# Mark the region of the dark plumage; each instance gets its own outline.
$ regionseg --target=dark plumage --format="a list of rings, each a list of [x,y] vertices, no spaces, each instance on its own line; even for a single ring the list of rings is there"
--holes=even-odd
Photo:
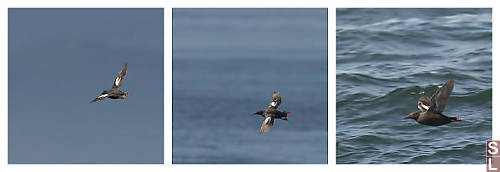
[[[452,122],[461,121],[461,119],[456,117],[449,117],[443,114],[442,113],[447,103],[448,99],[452,92],[454,85],[454,79],[447,81],[443,86],[439,87],[429,101],[428,97],[421,97],[418,103],[418,107],[422,112],[413,112],[404,117],[406,119],[413,119],[422,124],[432,126],[438,126],[446,124]]]
[[[284,120],[288,121],[287,115],[291,113],[290,112],[282,111],[278,110],[277,108],[281,102],[281,96],[276,91],[273,95],[272,101],[270,102],[268,107],[264,110],[260,110],[253,113],[255,114],[264,117],[264,120],[260,129],[259,132],[261,134],[268,131],[272,126],[275,118]]]
[[[126,95],[127,96],[131,95],[128,92],[119,90],[119,88],[121,85],[124,79],[127,72],[127,64],[126,62],[124,66],[118,75],[115,79],[112,88],[109,90],[105,90],[101,92],[101,95],[94,99],[89,102],[91,103],[102,100],[106,98],[116,99],[120,98],[122,99],[126,99]]]
[[[265,117],[265,113],[272,113],[270,114],[276,117],[274,118],[277,118],[288,121],[287,114],[290,114],[290,112],[283,111],[277,110],[279,109],[274,108],[270,105],[269,107],[264,110],[261,110],[254,112],[254,114],[259,115],[263,117]]]

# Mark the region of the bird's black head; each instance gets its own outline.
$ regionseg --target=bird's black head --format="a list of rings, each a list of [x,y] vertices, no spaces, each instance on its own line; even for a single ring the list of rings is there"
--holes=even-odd
[[[404,119],[412,119],[417,120],[419,116],[420,113],[418,112],[411,112],[411,113],[404,117]]]

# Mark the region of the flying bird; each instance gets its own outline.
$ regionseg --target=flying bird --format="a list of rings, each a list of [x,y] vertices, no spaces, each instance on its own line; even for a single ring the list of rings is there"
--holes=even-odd
[[[125,91],[121,91],[119,88],[121,85],[124,79],[127,72],[127,64],[126,62],[124,66],[118,75],[114,80],[112,88],[109,90],[105,90],[101,92],[100,96],[90,101],[90,103],[91,103],[102,100],[106,98],[114,99],[118,99],[120,98],[124,100],[127,98],[125,97],[130,95],[129,93]]]
[[[260,129],[259,132],[261,134],[268,131],[273,125],[274,123],[274,119],[280,119],[288,121],[288,115],[291,112],[281,111],[276,108],[281,104],[281,97],[278,92],[274,92],[272,99],[268,107],[264,110],[260,110],[253,113],[255,114],[264,117],[264,120]]]
[[[438,126],[453,122],[461,121],[461,119],[456,117],[449,117],[443,114],[442,114],[448,101],[448,98],[451,94],[454,86],[455,80],[448,80],[444,85],[438,87],[438,88],[431,98],[430,100],[425,96],[420,98],[418,102],[417,106],[422,112],[412,112],[403,118],[408,119],[415,119],[418,123],[431,126]]]

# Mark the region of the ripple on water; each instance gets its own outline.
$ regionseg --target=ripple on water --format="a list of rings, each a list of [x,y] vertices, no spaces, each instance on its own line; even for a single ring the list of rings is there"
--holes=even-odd
[[[337,48],[336,99],[337,163],[402,163],[425,164],[429,163],[484,164],[484,142],[491,138],[492,104],[491,67],[491,9],[339,9],[337,15]],[[436,127],[422,125],[413,120],[402,119],[408,113],[417,111],[417,99],[422,96],[431,97],[439,85],[450,79],[456,79],[456,85],[443,114],[460,117],[464,121]]]

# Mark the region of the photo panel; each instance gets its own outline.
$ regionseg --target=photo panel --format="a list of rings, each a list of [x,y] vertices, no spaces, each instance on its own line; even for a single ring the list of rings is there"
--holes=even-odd
[[[492,140],[492,8],[337,8],[336,14],[336,164],[482,164],[486,163],[485,156],[486,140]]]
[[[18,8],[9,8],[8,13],[8,94],[8,164],[83,163],[148,163],[162,164],[164,155],[163,100],[164,87],[163,83],[164,13],[162,8]]]
[[[328,164],[328,114],[327,93],[328,89],[327,68],[327,30],[328,25],[326,8],[172,8],[173,79],[172,150],[172,164],[276,164],[287,163]]]

